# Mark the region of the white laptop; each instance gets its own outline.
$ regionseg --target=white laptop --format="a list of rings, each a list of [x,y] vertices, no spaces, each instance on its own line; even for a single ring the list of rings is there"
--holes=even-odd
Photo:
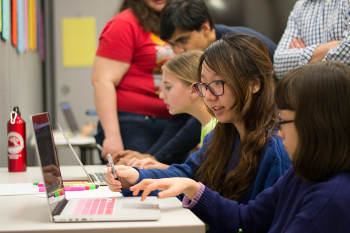
[[[107,174],[104,172],[98,172],[88,173],[87,169],[85,167],[76,153],[71,144],[66,134],[58,123],[57,124],[61,132],[74,155],[80,165],[83,169],[86,174],[89,181],[92,182],[97,182],[101,184],[99,185],[107,185],[105,175]]]
[[[79,158],[71,145],[71,144],[67,138],[67,134],[65,134],[60,126],[59,125],[60,130],[65,138],[65,139],[70,147],[78,162],[82,167],[87,176],[89,181],[93,182],[97,182],[101,185],[106,185],[106,181],[105,177],[106,173],[104,172],[100,172],[88,173],[86,169]],[[60,104],[61,108],[68,123],[70,129],[73,134],[77,135],[81,134],[81,130],[79,128],[76,120],[71,109],[70,103],[68,102],[64,102]]]
[[[160,211],[157,197],[149,197],[143,202],[140,201],[140,197],[129,197],[82,199],[66,199],[65,192],[63,188],[63,179],[61,172],[49,117],[48,113],[39,114],[31,116],[36,143],[36,150],[42,171],[44,183],[51,215],[54,222],[75,222],[98,221],[129,221],[152,220],[158,220],[160,217]]]

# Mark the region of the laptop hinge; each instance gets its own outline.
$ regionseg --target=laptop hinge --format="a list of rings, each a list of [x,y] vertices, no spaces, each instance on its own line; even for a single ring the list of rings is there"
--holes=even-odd
[[[60,215],[66,205],[67,205],[68,201],[65,197],[60,203],[59,201],[59,203],[55,208],[52,214],[53,216],[58,215]]]

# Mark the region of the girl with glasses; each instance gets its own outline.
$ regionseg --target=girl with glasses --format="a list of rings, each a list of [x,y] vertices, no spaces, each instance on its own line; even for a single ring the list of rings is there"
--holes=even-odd
[[[275,95],[275,100],[280,111],[280,129],[279,134],[283,139],[283,143],[292,161],[293,166],[278,180],[274,186],[261,192],[254,201],[249,202],[248,205],[240,205],[236,202],[225,199],[203,185],[189,179],[179,178],[156,180],[145,180],[131,188],[137,194],[139,190],[145,188],[142,199],[153,189],[160,189],[167,190],[159,193],[159,197],[173,196],[183,192],[186,196],[183,202],[183,206],[192,210],[199,218],[208,223],[217,232],[325,232],[349,232],[350,226],[350,201],[349,197],[350,189],[350,121],[350,68],[343,63],[320,62],[301,67],[287,73],[277,84]]]
[[[221,83],[222,92],[209,90],[200,94],[211,113],[215,116],[218,122],[214,130],[205,136],[202,147],[188,158],[184,164],[174,165],[164,170],[151,169],[146,170],[124,166],[115,166],[120,180],[115,182],[110,171],[106,174],[108,187],[113,191],[121,191],[121,186],[126,189],[145,178],[186,177],[199,181],[226,198],[245,204],[254,199],[258,193],[271,186],[283,175],[290,165],[288,154],[284,151],[281,138],[277,136],[277,130],[275,126],[277,109],[273,100],[273,95],[275,86],[273,66],[268,54],[267,48],[261,40],[251,35],[243,34],[228,34],[208,47],[201,57],[198,72],[198,81],[212,87],[216,82]]]
[[[201,135],[201,145],[202,145],[204,137],[207,134],[214,128],[217,122],[215,117],[213,117],[207,108],[203,100],[192,85],[197,82],[197,75],[199,60],[204,51],[198,50],[190,50],[174,57],[162,66],[163,73],[162,78],[162,88],[159,96],[167,106],[170,114],[175,115],[173,114],[187,113],[198,119],[202,126]],[[165,169],[169,167],[169,165],[161,163],[153,159],[149,158],[143,159],[133,158],[126,164],[129,166],[134,166],[145,169],[154,168],[158,168]]]

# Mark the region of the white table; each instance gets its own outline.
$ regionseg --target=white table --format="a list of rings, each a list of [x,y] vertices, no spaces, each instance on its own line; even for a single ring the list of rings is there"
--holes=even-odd
[[[135,233],[152,233],[179,233],[205,233],[205,224],[199,219],[189,210],[182,208],[181,202],[175,197],[163,199],[159,199],[161,214],[161,218],[157,221],[118,222],[82,223],[53,223],[50,217],[47,201],[45,198],[41,198],[30,195],[23,195],[19,196],[0,196],[0,232],[95,232],[102,232]],[[33,183],[42,181],[42,176],[39,167],[27,167],[27,172],[9,173],[7,168],[0,168],[0,184],[11,183]],[[61,169],[63,179],[81,179],[86,177],[80,166],[62,166]],[[98,166],[85,166],[89,172],[102,171],[105,166],[100,165]]]

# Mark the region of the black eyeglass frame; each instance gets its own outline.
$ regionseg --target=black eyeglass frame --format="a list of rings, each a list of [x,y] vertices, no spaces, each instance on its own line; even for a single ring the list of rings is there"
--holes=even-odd
[[[199,86],[199,85],[203,85],[206,89],[207,92],[208,88],[210,92],[215,96],[222,96],[224,93],[224,85],[226,82],[222,80],[215,80],[217,81],[213,81],[208,84],[203,83],[199,82],[193,84],[194,87],[199,96],[204,97],[203,93],[200,91]],[[217,82],[221,83],[222,87],[222,94],[218,94],[214,93],[214,92],[210,86],[213,83],[219,83]]]
[[[291,120],[283,121],[282,116],[281,118],[281,113],[279,113],[277,118],[276,119],[276,126],[280,131],[281,129],[281,125],[289,123],[295,122],[295,120]]]

